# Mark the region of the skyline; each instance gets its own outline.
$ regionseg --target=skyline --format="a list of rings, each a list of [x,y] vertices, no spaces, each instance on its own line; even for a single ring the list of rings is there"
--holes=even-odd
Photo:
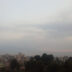
[[[71,21],[72,17],[72,0],[10,0],[1,0],[0,3],[0,53],[9,53],[14,54],[20,52],[22,52],[28,55],[32,55],[45,53],[51,53],[57,55],[72,55],[72,19]]]

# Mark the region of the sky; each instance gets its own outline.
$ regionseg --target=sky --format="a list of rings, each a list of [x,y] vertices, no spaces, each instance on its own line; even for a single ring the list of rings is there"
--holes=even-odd
[[[15,54],[19,52],[21,52],[27,55],[32,55],[46,53],[51,53],[55,55],[68,55],[68,56],[72,55],[72,19],[72,0],[0,0],[0,54],[8,53],[11,54]]]

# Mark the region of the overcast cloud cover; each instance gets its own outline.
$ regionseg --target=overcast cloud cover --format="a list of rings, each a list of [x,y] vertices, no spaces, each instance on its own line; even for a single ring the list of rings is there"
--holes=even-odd
[[[0,54],[7,53],[15,54],[19,52],[23,52],[24,54],[29,55],[41,54],[45,52],[47,53],[51,53],[57,55],[72,55],[72,0],[0,0]]]

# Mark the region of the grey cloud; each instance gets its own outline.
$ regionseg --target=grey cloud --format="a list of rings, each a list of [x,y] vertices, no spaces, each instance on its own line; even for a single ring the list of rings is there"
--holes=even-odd
[[[72,36],[72,24],[71,20],[68,19],[72,19],[68,16],[71,15],[72,15],[72,14],[68,12],[69,13],[64,14],[64,12],[61,17],[62,19],[62,21],[58,22],[58,21],[53,23],[41,24],[29,24],[25,25],[27,24],[22,24],[10,26],[0,26],[0,32],[2,31],[6,32],[10,31],[8,32],[21,33],[21,32],[24,33],[24,28],[28,28],[28,27],[30,28],[35,27],[32,29],[37,28],[35,29],[40,29],[45,32],[45,33],[40,35],[41,38],[41,35],[44,35],[45,37],[44,39],[40,41],[35,39],[34,37],[34,36],[39,36],[40,33],[37,33],[35,31],[32,30],[28,32],[28,35],[32,33],[30,32],[32,32],[34,35],[33,37],[33,35],[30,36],[32,37],[29,36],[25,38],[20,39],[8,40],[0,41],[0,50],[4,52],[4,53],[6,52],[10,53],[9,52],[15,53],[19,52],[23,52],[29,55],[30,54],[36,54],[46,52],[48,52],[50,49],[52,52],[53,53],[57,55],[58,53],[57,54],[53,52],[55,49],[57,53],[57,51],[68,50],[72,50],[72,41],[65,41],[64,38],[67,37]],[[40,48],[46,48],[49,50],[45,51],[41,51]],[[62,55],[67,53],[68,52],[64,53],[65,52],[61,53],[61,51],[59,55],[62,54]],[[72,53],[70,53],[66,55],[71,55]],[[34,34],[34,33],[36,33],[36,34]]]
[[[68,36],[72,36],[72,24],[68,23],[63,24],[65,23],[58,23],[54,24],[47,24],[41,25],[37,28],[41,28],[47,32],[47,35],[49,31],[49,33],[53,38],[53,36],[60,37]],[[50,32],[50,30],[51,30],[51,31]]]

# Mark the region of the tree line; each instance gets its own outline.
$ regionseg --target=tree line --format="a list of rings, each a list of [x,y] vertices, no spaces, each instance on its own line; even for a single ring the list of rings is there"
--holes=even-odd
[[[57,58],[56,60],[53,55],[43,54],[42,56],[38,55],[35,56],[30,58],[30,60],[26,62],[23,63],[25,64],[23,64],[25,68],[24,70],[20,70],[20,66],[16,59],[13,59],[10,64],[10,71],[8,72],[72,72],[72,57],[69,57],[66,61],[62,61]]]

